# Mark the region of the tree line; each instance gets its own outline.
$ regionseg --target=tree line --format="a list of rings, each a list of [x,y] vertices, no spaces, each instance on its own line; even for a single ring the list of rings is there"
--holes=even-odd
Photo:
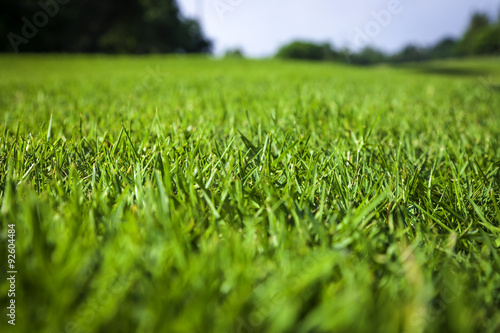
[[[66,0],[3,0],[0,4],[0,52],[55,52],[78,53],[130,53],[134,54],[153,53],[210,53],[212,44],[204,35],[198,21],[182,16],[176,0],[88,0],[84,1]],[[306,41],[296,41],[281,47],[275,56],[280,58],[337,61],[359,64],[370,64],[384,62],[402,62],[417,61],[476,55],[500,54],[500,17],[495,21],[491,21],[485,13],[477,13],[472,16],[469,26],[461,38],[445,38],[429,48],[416,45],[408,45],[395,54],[388,54],[369,46],[357,51],[346,49],[336,49],[328,43],[319,44]],[[228,51],[227,56],[242,57],[242,51],[236,49]]]
[[[0,52],[31,52],[106,53],[198,53],[211,52],[211,43],[203,34],[197,21],[183,17],[175,0],[87,0],[83,1],[67,0],[2,0],[0,4]]]
[[[348,62],[356,64],[372,64],[386,62],[409,62],[479,55],[496,55],[500,54],[500,14],[497,21],[491,21],[486,13],[475,13],[472,17],[468,27],[464,34],[458,39],[448,37],[429,47],[423,47],[416,45],[408,45],[398,52],[394,54],[387,54],[373,47],[368,46],[358,51],[352,51],[346,48],[338,50],[334,48],[328,43],[314,43],[306,41],[295,41],[281,47],[275,55],[279,58],[316,60]]]

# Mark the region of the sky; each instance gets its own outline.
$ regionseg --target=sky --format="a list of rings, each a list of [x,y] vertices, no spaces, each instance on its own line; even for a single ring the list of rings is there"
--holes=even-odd
[[[204,32],[214,43],[214,53],[220,54],[229,49],[239,48],[249,57],[265,57],[274,54],[280,46],[293,40],[305,40],[317,42],[329,42],[336,48],[347,47],[351,50],[356,51],[368,45],[387,52],[396,52],[409,43],[425,46],[431,45],[445,37],[458,37],[466,30],[472,14],[476,11],[483,11],[497,21],[500,12],[500,0],[177,0],[184,16],[196,18],[200,21]]]

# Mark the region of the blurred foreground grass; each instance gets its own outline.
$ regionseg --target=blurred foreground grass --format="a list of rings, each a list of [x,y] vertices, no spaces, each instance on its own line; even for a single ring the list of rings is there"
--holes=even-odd
[[[456,61],[392,68],[383,66],[360,68],[328,64],[170,57],[2,56],[0,84],[0,265],[2,309],[7,313],[7,225],[16,224],[16,327],[10,327],[4,314],[0,328],[21,332],[383,332],[500,332],[500,190],[500,59]]]

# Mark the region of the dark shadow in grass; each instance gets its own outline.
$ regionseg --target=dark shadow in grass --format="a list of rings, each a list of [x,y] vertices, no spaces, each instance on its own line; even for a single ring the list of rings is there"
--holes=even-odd
[[[500,93],[500,83],[491,83],[490,85],[489,83],[489,88],[492,90]]]
[[[412,64],[403,64],[393,65],[394,68],[404,69],[408,70],[412,70],[419,73],[426,74],[430,74],[446,76],[473,76],[477,77],[486,75],[489,73],[483,69],[477,68],[466,68],[462,67],[442,66],[435,64],[422,63],[420,64],[414,63]]]

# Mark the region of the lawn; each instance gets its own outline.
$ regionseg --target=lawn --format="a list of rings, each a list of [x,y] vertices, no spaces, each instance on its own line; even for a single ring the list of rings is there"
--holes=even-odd
[[[114,332],[381,332],[392,333],[447,332],[500,332],[500,58],[488,58],[399,66],[354,67],[336,64],[171,56],[4,56],[0,56],[0,298],[3,310],[0,331],[55,333]],[[7,278],[12,267],[16,270],[15,297],[8,296],[11,286]],[[7,306],[15,299],[15,327],[8,323]],[[15,261],[8,262],[9,244],[15,244]]]

